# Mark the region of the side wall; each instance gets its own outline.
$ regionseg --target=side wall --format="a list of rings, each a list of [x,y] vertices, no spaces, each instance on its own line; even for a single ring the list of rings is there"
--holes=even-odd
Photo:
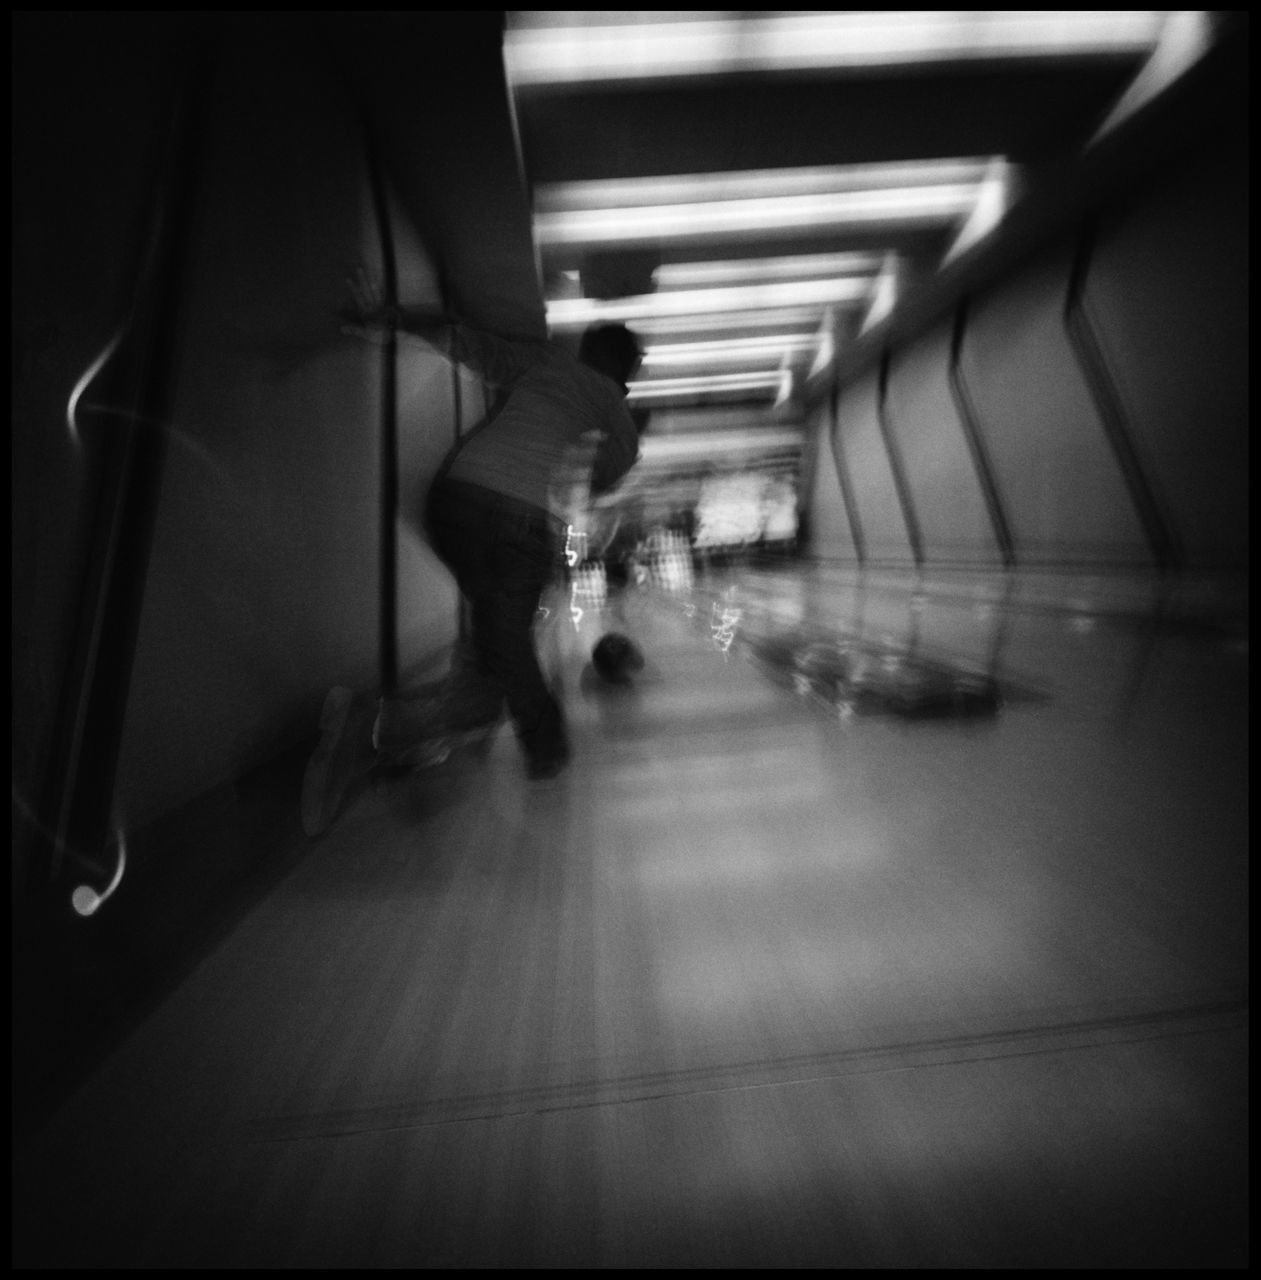
[[[357,264],[379,277],[381,259],[363,150],[355,120],[318,55],[283,29],[233,47],[219,73],[198,240],[186,300],[187,330],[120,763],[117,800],[128,826],[139,826],[312,735],[324,693],[335,683],[370,689],[377,682],[381,349],[342,333],[335,312],[351,301],[346,278]],[[455,435],[452,372],[439,355],[417,344],[404,343],[399,364],[400,494],[398,600],[403,665],[450,641],[456,617],[450,580],[423,545],[414,516],[421,489]],[[399,278],[407,302],[441,309],[433,264],[395,207]]]
[[[361,123],[340,49],[321,25],[278,14],[235,17],[216,57],[206,152],[199,178],[196,226],[180,288],[180,328],[165,462],[118,766],[117,817],[134,832],[313,739],[324,694],[335,683],[370,689],[378,682],[381,351],[343,333],[337,312],[352,301],[346,280],[358,267],[379,275],[382,261]],[[201,28],[180,15],[19,15],[14,90],[13,764],[15,888],[23,882],[91,542],[99,463],[92,436],[110,425],[91,403],[105,383],[94,382],[83,399],[80,439],[66,428],[70,395],[126,319],[152,221],[153,195],[175,87]],[[403,673],[439,663],[459,624],[454,586],[425,544],[418,515],[427,483],[454,440],[485,411],[482,388],[424,345],[404,343],[398,364],[399,488],[397,596],[399,659]],[[399,199],[392,206],[400,295],[407,305],[441,310],[440,267]]]
[[[306,848],[297,816],[302,772],[329,686],[375,689],[379,683],[382,349],[341,331],[352,274],[379,275],[383,264],[363,121],[393,112],[399,133],[427,110],[444,149],[385,149],[401,301],[440,311],[458,289],[474,322],[530,331],[532,267],[512,275],[477,257],[488,239],[502,256],[528,231],[523,198],[500,154],[510,133],[506,109],[477,135],[451,127],[460,99],[441,78],[424,77],[397,101],[357,102],[355,65],[381,50],[380,14],[359,25],[346,15],[82,13],[14,15],[12,568],[14,1077],[24,1125],[36,1122],[229,922]],[[177,275],[156,273],[178,299],[170,396],[159,421],[165,453],[148,562],[124,560],[144,580],[113,799],[127,838],[127,876],[106,909],[83,919],[70,908],[76,883],[102,888],[112,868],[66,854],[51,885],[38,837],[45,789],[64,748],[58,729],[100,548],[105,470],[121,450],[128,366],[120,360],[87,377],[133,312],[154,232],[173,102],[196,52],[216,48],[203,161],[198,167],[194,226]],[[452,443],[484,414],[484,390],[428,346],[403,341],[397,364],[397,641],[402,676],[434,672],[458,631],[457,592],[421,533],[422,495]],[[463,254],[498,286],[490,296],[435,243],[424,199],[459,208],[469,174],[498,175],[502,196],[460,227]],[[492,23],[474,15],[478,83],[503,84]],[[424,35],[460,28],[452,15],[404,15],[397,60]],[[494,93],[478,94],[458,52],[431,39],[430,63],[442,58],[493,118]],[[66,420],[75,389],[82,390],[76,433]]]
[[[883,398],[879,371],[873,370],[840,387],[834,435],[825,408],[815,410],[816,447],[848,469],[864,545],[859,549],[838,532],[848,523],[836,507],[842,496],[818,468],[809,516],[813,554],[825,561],[923,570],[1017,568],[1073,572],[1150,571],[1160,563],[1194,572],[1240,571],[1247,565],[1247,157],[1242,143],[1228,138],[1163,171],[1099,217],[1087,243],[1075,236],[1049,248],[970,300],[959,344],[949,322],[890,353]],[[1093,337],[1105,395],[1066,318],[1073,282],[1080,277],[1080,315]]]
[[[814,556],[828,560],[857,561],[858,554],[849,510],[841,483],[840,457],[835,448],[835,422],[832,405],[825,401],[814,407],[807,420],[807,437],[802,478],[802,508],[807,514],[803,540]]]

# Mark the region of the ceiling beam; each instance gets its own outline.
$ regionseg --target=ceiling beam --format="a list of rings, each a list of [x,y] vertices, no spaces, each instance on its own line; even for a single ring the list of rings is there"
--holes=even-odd
[[[541,183],[926,159],[971,155],[1003,155],[1015,163],[1045,163],[1075,151],[1087,138],[1136,73],[1142,59],[1131,55],[1063,65],[970,65],[901,73],[813,79],[790,76],[717,81],[711,78],[681,86],[598,90],[535,89],[517,96],[517,114],[529,182]]]

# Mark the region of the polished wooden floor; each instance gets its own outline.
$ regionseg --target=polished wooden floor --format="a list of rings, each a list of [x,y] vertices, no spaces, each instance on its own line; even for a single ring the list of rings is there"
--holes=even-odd
[[[529,784],[507,731],[486,757],[358,790],[335,825],[62,1109],[15,1166],[17,1265],[91,1268],[1242,1267],[1247,1265],[1247,633],[1113,624],[1087,600],[1069,612],[985,600],[902,604],[797,570],[734,573],[687,589],[632,591],[615,613],[553,600],[543,647],[566,685],[577,759],[558,781]],[[748,637],[846,627],[898,644],[910,618],[932,652],[998,673],[1009,693],[997,716],[968,721],[836,714],[750,659]],[[648,663],[628,690],[602,686],[586,667],[592,641],[613,625],[640,641]]]

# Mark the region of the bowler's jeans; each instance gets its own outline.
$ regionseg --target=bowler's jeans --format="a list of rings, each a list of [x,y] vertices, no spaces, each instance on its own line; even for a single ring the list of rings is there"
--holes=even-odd
[[[452,572],[471,611],[470,645],[461,677],[466,698],[499,711],[505,700],[518,736],[531,764],[545,766],[568,757],[568,746],[562,711],[540,668],[534,641],[534,627],[541,596],[559,566],[561,523],[545,511],[467,482],[442,479],[430,490],[425,519],[434,550]]]

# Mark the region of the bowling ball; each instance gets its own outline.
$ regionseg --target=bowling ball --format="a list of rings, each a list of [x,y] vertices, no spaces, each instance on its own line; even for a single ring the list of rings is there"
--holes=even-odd
[[[592,661],[594,669],[603,680],[616,684],[625,684],[630,682],[632,675],[644,667],[644,658],[637,646],[625,634],[610,632],[603,636],[595,645],[592,652]]]

